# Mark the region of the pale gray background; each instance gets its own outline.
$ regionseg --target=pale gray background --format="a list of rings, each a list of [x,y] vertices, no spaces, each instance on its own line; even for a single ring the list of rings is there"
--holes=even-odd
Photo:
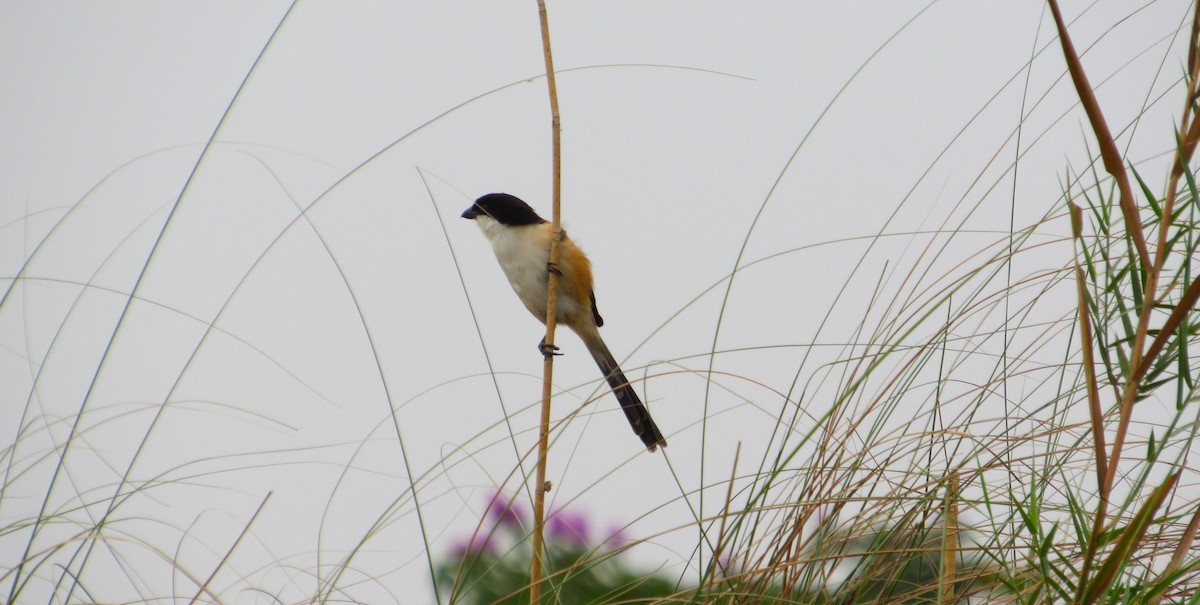
[[[486,344],[521,452],[533,445],[541,361],[534,348],[543,328],[516,302],[478,229],[457,216],[478,194],[507,190],[549,216],[550,133],[536,5],[530,2],[299,2],[236,100],[161,240],[104,363],[49,506],[70,521],[44,530],[34,550],[65,540],[101,517],[157,413],[162,412],[130,472],[132,484],[147,486],[113,513],[109,547],[93,552],[87,584],[105,601],[194,591],[163,558],[206,578],[269,490],[275,494],[212,587],[228,603],[267,602],[255,587],[290,602],[306,599],[379,518],[383,520],[338,583],[360,602],[425,602],[432,598],[409,487],[414,476],[433,552],[440,556],[475,526],[488,488],[515,489],[513,449],[481,345]],[[552,451],[553,502],[589,512],[598,529],[613,522],[652,542],[633,550],[636,560],[688,577],[696,531],[677,531],[700,505],[691,491],[729,476],[736,444],[743,443],[741,471],[756,468],[776,413],[799,368],[802,386],[853,337],[879,280],[898,291],[930,238],[897,235],[877,241],[820,335],[817,328],[875,234],[949,228],[974,231],[937,263],[939,274],[1007,233],[1014,191],[1015,130],[1026,110],[1014,215],[1018,229],[1061,210],[1064,183],[1086,167],[1091,144],[1043,4],[1036,2],[636,2],[549,3],[555,58],[560,74],[566,224],[594,261],[605,338],[647,395],[691,509],[661,455],[645,454],[609,396],[584,409]],[[153,2],[4,2],[0,28],[0,275],[4,288],[38,249],[0,313],[0,424],[8,450],[0,526],[38,513],[55,463],[137,275],[200,152],[288,5],[284,2]],[[1064,10],[1107,115],[1153,184],[1159,182],[1180,97],[1178,83],[1190,7],[1176,0],[1135,5],[1121,1],[1065,2]],[[706,449],[700,450],[705,387],[707,371],[724,285],[672,316],[731,271],[756,214],[799,143],[809,134],[750,235],[742,264],[804,246],[738,274],[715,348],[758,348],[717,356],[709,404]],[[568,415],[597,393],[599,374],[573,335],[562,334],[555,418]],[[1071,249],[1059,242],[1015,264],[1018,277],[1069,262]],[[0,535],[0,570],[18,561],[29,533]],[[396,145],[396,140],[461,102],[515,82],[436,121]],[[1042,228],[1046,242],[1069,229],[1061,215]],[[725,487],[710,489],[703,514],[717,514]],[[805,408],[817,414],[827,402],[815,387]],[[26,596],[44,600],[49,587],[37,581]],[[819,123],[817,117],[877,50]],[[800,368],[809,344],[826,345]]]

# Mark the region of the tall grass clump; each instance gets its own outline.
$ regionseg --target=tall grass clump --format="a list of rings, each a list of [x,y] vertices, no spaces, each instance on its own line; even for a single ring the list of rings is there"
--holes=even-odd
[[[711,541],[735,558],[732,575],[712,565],[703,581],[699,600],[721,602],[920,603],[1195,603],[1200,597],[1195,537],[1200,521],[1194,451],[1197,429],[1200,328],[1200,275],[1190,267],[1200,241],[1193,156],[1200,132],[1196,115],[1200,11],[1192,23],[1177,131],[1162,143],[1174,151],[1167,175],[1143,175],[1121,154],[1054,1],[1050,3],[1063,55],[1099,153],[1081,173],[1064,176],[1064,194],[1042,221],[978,251],[945,274],[928,272],[958,234],[952,227],[927,245],[890,301],[871,300],[857,342],[781,408],[774,453],[743,485],[745,506],[722,515]],[[1010,266],[1049,245],[1063,264],[1014,277]],[[800,422],[814,392],[825,394],[829,407],[815,422]],[[1070,228],[1071,237],[1048,241],[1033,234]]]

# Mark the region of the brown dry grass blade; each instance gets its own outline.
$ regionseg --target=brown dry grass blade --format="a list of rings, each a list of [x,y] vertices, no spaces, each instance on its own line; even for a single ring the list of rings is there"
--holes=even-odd
[[[1149,273],[1153,268],[1128,175],[1122,158],[1091,86],[1067,30],[1056,0],[1047,0],[1056,23],[1061,44],[1072,80],[1098,142],[1105,170],[1117,181],[1119,192],[1119,205],[1129,234],[1135,245],[1143,268]]]
[[[1077,256],[1074,269],[1076,278],[1078,302],[1078,314],[1083,362],[1082,370],[1086,379],[1089,412],[1093,437],[1098,483],[1103,489],[1107,472],[1107,457],[1103,421],[1103,413],[1099,398],[1099,392],[1092,347],[1093,339],[1092,327],[1084,273]],[[1071,201],[1069,203],[1073,237],[1077,243],[1082,244],[1082,209]]]

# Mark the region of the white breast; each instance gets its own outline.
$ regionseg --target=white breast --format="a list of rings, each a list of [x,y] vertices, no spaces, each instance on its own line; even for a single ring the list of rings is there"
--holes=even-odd
[[[544,225],[534,225],[514,227],[505,226],[486,216],[478,216],[475,220],[491,244],[496,257],[510,284],[526,308],[540,320],[544,321],[547,296],[547,265],[549,258],[549,229]]]
[[[550,260],[550,224],[530,224],[520,227],[510,227],[499,223],[490,216],[476,216],[475,220],[491,245],[500,266],[521,303],[541,322],[546,322],[546,306],[547,284],[546,265]],[[559,293],[557,305],[559,318],[578,312],[579,301]]]

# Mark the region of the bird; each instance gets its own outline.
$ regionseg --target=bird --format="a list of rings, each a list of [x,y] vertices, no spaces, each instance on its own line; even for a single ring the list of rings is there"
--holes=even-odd
[[[581,339],[607,381],[634,431],[650,452],[667,445],[666,440],[600,335],[599,328],[605,324],[597,309],[590,259],[564,232],[560,242],[558,262],[552,265],[549,258],[551,240],[554,236],[552,225],[520,198],[506,193],[491,193],[478,198],[461,216],[475,221],[492,247],[495,256],[515,293],[532,315],[546,323],[549,272],[553,271],[557,277],[556,322],[569,327]],[[544,338],[538,347],[543,355],[556,355],[557,346],[547,345]]]

